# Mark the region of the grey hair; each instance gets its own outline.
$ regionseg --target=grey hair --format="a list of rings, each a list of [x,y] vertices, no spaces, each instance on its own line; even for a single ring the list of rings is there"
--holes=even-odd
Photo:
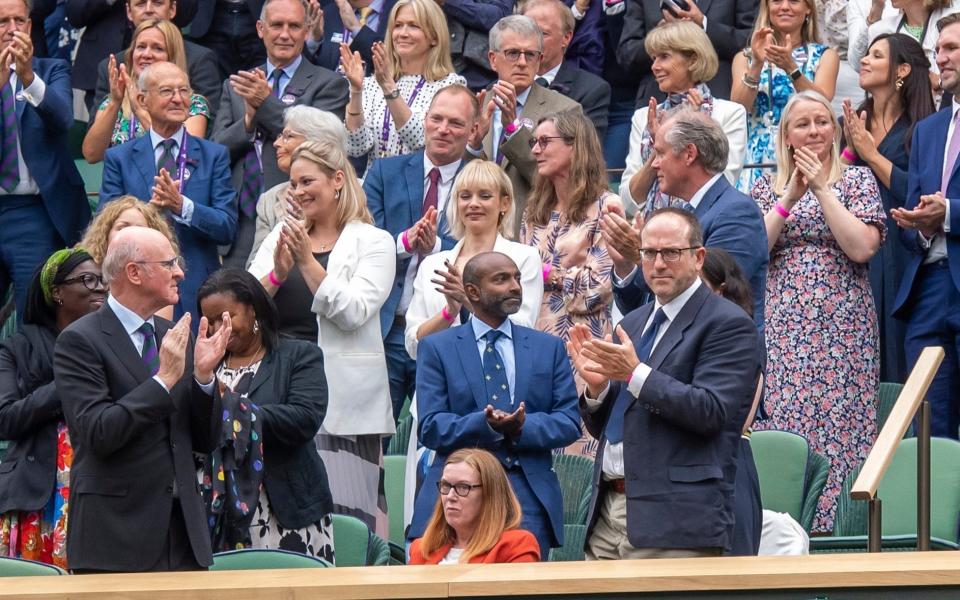
[[[259,18],[260,21],[265,21],[265,18],[267,7],[276,0],[265,0],[262,6]],[[307,11],[307,4],[305,0],[300,0],[300,3],[303,7],[306,14]]]
[[[729,142],[726,135],[718,123],[711,118],[699,112],[691,110],[682,110],[669,117],[671,125],[666,135],[665,139],[675,154],[682,152],[689,145],[694,145],[698,152],[698,160],[704,169],[711,174],[716,174],[725,170],[728,162]]]
[[[284,127],[290,127],[305,137],[306,141],[317,142],[327,141],[343,149],[347,148],[347,131],[343,122],[333,114],[327,111],[305,105],[296,105],[288,108],[283,112]]]
[[[500,51],[501,38],[503,31],[509,31],[525,37],[536,37],[537,43],[538,51],[543,52],[543,38],[542,33],[534,20],[528,16],[522,15],[510,15],[500,19],[489,32],[489,47],[491,51]]]
[[[109,285],[122,273],[128,263],[133,262],[141,257],[137,241],[128,237],[113,241],[108,247],[102,265],[102,275],[105,283]]]

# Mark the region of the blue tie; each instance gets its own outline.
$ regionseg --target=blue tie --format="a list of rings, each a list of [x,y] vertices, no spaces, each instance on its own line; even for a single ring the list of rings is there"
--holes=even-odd
[[[495,408],[509,412],[511,403],[509,386],[502,358],[495,346],[496,341],[505,334],[498,330],[490,330],[482,336],[487,343],[483,353],[483,367],[487,402]]]
[[[624,386],[620,391],[610,414],[605,431],[608,443],[619,443],[623,441],[623,423],[626,410],[629,403],[634,398]],[[657,311],[650,326],[644,331],[636,348],[638,359],[643,363],[647,362],[651,353],[661,325],[667,318],[661,306]]]

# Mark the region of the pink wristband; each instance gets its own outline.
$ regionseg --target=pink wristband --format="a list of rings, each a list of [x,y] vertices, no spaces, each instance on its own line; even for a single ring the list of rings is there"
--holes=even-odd
[[[274,271],[270,271],[268,274],[268,279],[271,284],[277,287],[281,287],[283,283],[283,282],[277,279],[274,273]]]
[[[633,373],[631,372],[626,381],[628,387],[632,379]]]
[[[441,311],[441,315],[443,319],[449,323],[453,323],[455,319],[455,316],[450,314],[446,306],[444,306]]]
[[[409,244],[407,235],[407,231],[406,230],[402,233],[401,240],[403,245],[405,249],[405,251],[409,253],[411,250],[410,244]]]
[[[855,162],[858,157],[856,153],[849,148],[851,147],[846,147],[842,153],[841,152],[841,157],[845,159],[850,162]]]
[[[774,208],[779,215],[785,219],[787,219],[790,215],[790,211],[783,207],[779,201],[775,204]]]
[[[542,272],[542,276],[544,283],[546,283],[552,270],[552,263],[543,263]]]

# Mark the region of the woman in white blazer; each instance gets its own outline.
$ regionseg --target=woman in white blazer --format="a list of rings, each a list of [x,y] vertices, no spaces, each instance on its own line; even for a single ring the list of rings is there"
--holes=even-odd
[[[290,186],[303,211],[303,221],[287,216],[265,239],[249,269],[276,299],[280,310],[312,311],[317,323],[317,342],[323,351],[329,399],[326,416],[316,439],[318,450],[325,463],[336,512],[361,517],[373,531],[386,535],[385,504],[381,437],[395,432],[378,311],[387,299],[395,274],[395,246],[390,234],[373,226],[362,189],[342,147],[328,142],[307,142],[298,147],[291,160]]]
[[[659,194],[655,171],[652,166],[654,156],[653,147],[656,131],[665,114],[682,106],[708,113],[721,126],[729,141],[728,165],[724,173],[730,183],[735,185],[744,162],[747,134],[746,112],[743,106],[730,101],[714,98],[705,83],[714,77],[718,68],[718,58],[712,44],[702,28],[688,21],[676,21],[668,23],[662,23],[648,34],[645,41],[645,49],[653,60],[652,71],[658,82],[660,90],[667,94],[667,99],[658,105],[652,97],[648,105],[637,110],[632,119],[629,150],[619,190],[620,196],[628,215],[645,208],[648,200]]]

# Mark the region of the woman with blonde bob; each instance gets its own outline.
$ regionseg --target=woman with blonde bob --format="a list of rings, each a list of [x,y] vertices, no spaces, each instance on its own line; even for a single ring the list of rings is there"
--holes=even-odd
[[[340,54],[344,73],[350,84],[350,99],[346,109],[346,126],[349,134],[348,151],[351,157],[367,156],[367,168],[376,158],[411,153],[424,146],[424,117],[434,95],[440,88],[456,83],[466,85],[465,79],[454,72],[450,54],[450,35],[443,9],[433,0],[398,0],[389,13],[384,43],[376,42],[372,47],[374,75],[364,78],[365,68],[359,53],[349,51],[348,45],[341,43]]]
[[[652,71],[657,78],[660,90],[667,94],[667,100],[657,105],[655,98],[650,98],[648,105],[638,109],[632,119],[629,152],[619,191],[626,208],[632,213],[635,208],[648,214],[669,200],[660,194],[655,171],[652,166],[654,157],[653,146],[657,131],[667,112],[682,107],[704,112],[720,125],[729,140],[728,162],[724,173],[731,184],[735,184],[742,168],[747,137],[746,110],[739,104],[714,97],[705,82],[712,80],[718,69],[719,59],[709,38],[702,28],[689,21],[662,22],[648,33],[644,43],[646,51],[653,60]]]
[[[480,449],[463,449],[450,454],[444,466],[442,477],[438,483],[439,497],[423,537],[413,541],[410,550],[410,564],[442,564],[538,562],[540,558],[539,544],[531,532],[519,529],[522,516],[519,502],[499,461],[490,452]]]
[[[514,208],[512,185],[507,175],[494,162],[475,160],[466,164],[454,181],[446,211],[446,219],[453,237],[459,240],[453,249],[426,256],[417,271],[412,298],[406,314],[405,342],[409,354],[415,359],[419,340],[428,335],[462,323],[470,308],[464,293],[460,274],[464,265],[475,255],[491,251],[507,254],[520,269],[523,298],[521,308],[510,320],[520,325],[534,327],[540,308],[543,288],[539,253],[534,248],[506,239],[513,230]]]
[[[794,431],[805,436],[812,449],[831,460],[829,479],[816,511],[814,531],[831,531],[840,487],[850,470],[866,458],[875,437],[875,402],[879,381],[879,347],[877,318],[868,276],[868,263],[882,243],[886,228],[878,185],[869,167],[841,167],[839,155],[840,127],[828,99],[814,91],[799,92],[786,104],[776,146],[777,176],[764,175],[753,187],[753,196],[764,214],[770,252],[765,307],[767,366],[766,402],[769,419],[759,422],[758,428]]]
[[[395,431],[378,311],[387,299],[395,275],[395,243],[390,234],[373,226],[364,193],[343,149],[329,141],[304,143],[293,152],[290,167],[290,187],[301,208],[303,220],[287,214],[265,239],[249,269],[273,297],[280,314],[280,332],[319,344],[323,351],[329,399],[326,415],[315,442],[329,474],[335,513],[356,515],[376,532],[386,534],[386,514],[378,508],[385,507],[381,437]]]

